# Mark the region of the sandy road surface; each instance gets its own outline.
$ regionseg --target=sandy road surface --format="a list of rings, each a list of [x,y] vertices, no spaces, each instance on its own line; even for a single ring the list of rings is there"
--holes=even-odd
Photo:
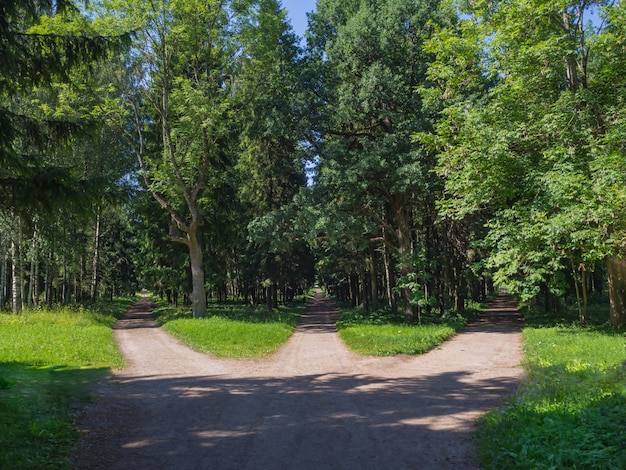
[[[97,391],[99,398],[81,415],[82,447],[73,460],[75,469],[438,469],[478,469],[471,433],[476,418],[514,391],[521,374],[519,324],[513,320],[476,322],[438,349],[417,357],[370,358],[348,352],[335,332],[333,304],[317,294],[288,343],[272,357],[256,360],[226,360],[191,351],[151,322],[149,301],[143,299],[116,325],[115,336],[129,366],[103,383]],[[510,305],[499,305],[499,313],[510,314]]]

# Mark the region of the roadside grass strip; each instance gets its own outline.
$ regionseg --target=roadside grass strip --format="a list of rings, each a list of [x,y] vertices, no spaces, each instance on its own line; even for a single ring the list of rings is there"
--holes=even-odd
[[[351,350],[360,354],[375,356],[391,356],[401,354],[422,354],[434,348],[448,339],[458,331],[452,325],[442,324],[418,325],[400,325],[396,324],[376,325],[363,324],[359,325],[352,324],[348,326],[338,326],[339,334],[342,339]]]
[[[626,347],[624,331],[618,332],[603,327],[583,328],[572,326],[528,327],[524,329],[525,363],[527,374],[517,395],[502,407],[486,415],[479,424],[478,439],[483,464],[485,469],[523,469],[534,468],[557,469],[566,468],[589,469],[624,469],[626,464]]]
[[[92,310],[64,308],[50,311],[26,311],[16,315],[4,313],[0,314],[0,431],[0,468],[14,469],[69,469],[68,457],[77,437],[74,420],[77,411],[83,403],[89,400],[92,386],[112,369],[124,367],[123,359],[117,350],[112,336],[111,327],[116,318],[110,314],[102,315],[96,309]],[[121,315],[130,302],[117,303],[117,314]]]
[[[264,307],[230,306],[208,306],[208,318],[198,319],[191,318],[191,314],[188,310],[165,307],[155,310],[154,315],[165,330],[195,350],[224,358],[246,358],[267,356],[275,352],[286,342],[293,332],[299,316],[304,309],[304,305],[282,306],[277,309],[270,310]]]
[[[364,312],[362,307],[341,307],[337,326],[338,332],[341,338],[349,349],[360,354],[374,356],[391,356],[401,354],[415,355],[427,352],[441,344],[462,329],[466,321],[461,317],[452,317],[445,319],[439,317],[427,319],[422,325],[406,324],[401,313],[384,309],[371,311],[368,315]]]

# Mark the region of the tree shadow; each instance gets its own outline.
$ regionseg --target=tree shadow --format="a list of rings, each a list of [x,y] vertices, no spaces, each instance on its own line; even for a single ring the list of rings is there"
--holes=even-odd
[[[108,382],[106,395],[97,405],[90,408],[82,426],[85,445],[75,461],[75,468],[278,469],[292,468],[461,469],[478,468],[471,436],[475,419],[515,390],[518,382],[513,378],[477,380],[465,372],[450,372],[433,376],[397,378],[342,374],[307,375],[294,377],[240,378],[221,376],[173,378],[141,377],[119,378]]]

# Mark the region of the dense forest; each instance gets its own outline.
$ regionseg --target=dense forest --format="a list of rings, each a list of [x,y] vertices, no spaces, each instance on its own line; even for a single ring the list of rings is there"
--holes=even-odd
[[[0,308],[20,310],[26,306],[92,301],[146,288],[176,303],[189,304],[195,317],[206,316],[207,302],[233,300],[272,307],[319,283],[337,297],[368,309],[383,306],[398,310],[410,322],[464,308],[468,299],[482,300],[498,286],[556,313],[572,298],[584,325],[588,299],[595,293],[609,291],[613,326],[626,323],[626,4],[608,0],[318,0],[304,39],[295,36],[279,0],[11,0],[2,0],[0,12]]]

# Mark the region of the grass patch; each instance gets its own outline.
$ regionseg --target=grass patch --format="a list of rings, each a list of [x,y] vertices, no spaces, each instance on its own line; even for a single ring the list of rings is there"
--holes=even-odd
[[[123,363],[111,336],[111,327],[116,320],[113,316],[101,315],[91,310],[78,310],[63,309],[54,311],[39,311],[25,312],[18,315],[0,314],[0,362],[17,362],[37,366],[61,366],[77,368],[107,366],[122,367]]]
[[[27,311],[17,315],[0,313],[0,430],[0,468],[51,469],[69,469],[68,457],[77,436],[73,423],[76,411],[90,397],[89,393],[94,383],[104,377],[112,367],[123,367],[123,360],[116,348],[111,333],[111,326],[131,301],[115,302],[116,306],[103,315],[96,307],[89,309],[74,309],[64,308],[51,311]]]
[[[525,362],[527,376],[517,395],[505,406],[488,414],[481,420],[478,434],[479,446],[484,466],[488,469],[566,468],[589,469],[623,469],[626,458],[626,356],[624,333],[597,326],[586,328],[570,325],[541,326],[535,325],[524,328]]]
[[[358,308],[341,308],[337,326],[339,334],[342,339],[351,350],[361,354],[375,356],[391,356],[399,354],[422,354],[434,348],[451,337],[465,325],[465,320],[459,317],[452,317],[447,319],[437,318],[429,318],[421,325],[408,325],[404,323],[402,314],[386,310],[378,310],[366,315],[360,307]]]
[[[208,317],[203,319],[193,319],[189,310],[171,307],[162,307],[155,310],[154,315],[165,330],[196,350],[220,357],[238,358],[266,356],[273,353],[285,343],[292,333],[304,308],[304,304],[285,306],[270,310],[264,307],[253,307],[237,305],[209,305],[208,310]]]

